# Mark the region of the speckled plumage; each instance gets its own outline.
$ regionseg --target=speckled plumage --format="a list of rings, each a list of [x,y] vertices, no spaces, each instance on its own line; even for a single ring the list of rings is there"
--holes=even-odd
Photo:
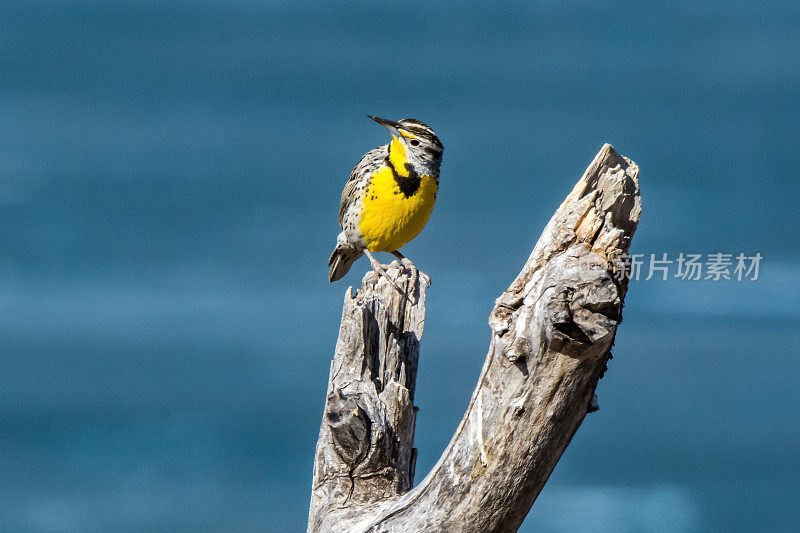
[[[351,173],[350,177],[343,190],[339,212],[339,222],[340,226],[347,236],[348,240],[363,247],[365,243],[362,236],[358,230],[361,214],[363,210],[363,193],[369,186],[371,177],[377,169],[386,164],[389,154],[388,148],[389,144],[372,149],[363,156]]]

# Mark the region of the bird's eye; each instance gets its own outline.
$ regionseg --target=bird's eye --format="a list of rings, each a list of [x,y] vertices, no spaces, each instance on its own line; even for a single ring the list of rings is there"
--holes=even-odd
[[[414,139],[410,141],[410,144],[413,146],[419,146],[420,142],[418,140]]]

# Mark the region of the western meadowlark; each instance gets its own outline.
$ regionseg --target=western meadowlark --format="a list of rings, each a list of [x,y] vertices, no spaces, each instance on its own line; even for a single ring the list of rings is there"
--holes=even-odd
[[[383,266],[375,260],[370,252],[392,252],[412,274],[412,284],[416,283],[419,273],[413,263],[399,252],[400,248],[417,236],[428,221],[436,200],[443,146],[431,128],[416,119],[404,119],[397,122],[373,116],[368,116],[392,132],[392,140],[387,144],[369,151],[357,164],[343,190],[339,212],[339,221],[342,231],[337,238],[337,244],[329,260],[329,281],[333,282],[343,277],[349,270],[354,261],[364,254],[368,255],[372,268],[380,275],[386,275]]]

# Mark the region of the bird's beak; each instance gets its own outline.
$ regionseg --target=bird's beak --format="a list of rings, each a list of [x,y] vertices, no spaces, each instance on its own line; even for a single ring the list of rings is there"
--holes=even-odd
[[[366,115],[371,119],[390,130],[394,136],[401,140],[405,140],[403,136],[399,130],[400,126],[401,126],[399,122],[394,121],[374,116]]]

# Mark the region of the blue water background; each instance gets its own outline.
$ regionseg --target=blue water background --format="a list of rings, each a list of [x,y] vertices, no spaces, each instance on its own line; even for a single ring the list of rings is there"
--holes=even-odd
[[[359,156],[388,138],[366,115],[419,118],[437,129],[446,147],[438,205],[424,233],[403,250],[432,277],[418,383],[418,481],[438,459],[463,413],[485,356],[492,303],[514,278],[547,221],[604,141],[640,164],[644,210],[633,253],[760,253],[764,256],[758,281],[632,281],[609,372],[598,387],[601,411],[586,418],[520,531],[792,531],[800,512],[800,394],[800,256],[800,150],[800,8],[797,2],[516,2],[493,5],[408,2],[24,2],[0,4],[0,430],[0,531],[115,531],[138,530],[301,531],[305,527],[314,450],[344,291],[369,268],[362,259],[344,281],[328,285],[326,260],[336,238],[339,191]]]

